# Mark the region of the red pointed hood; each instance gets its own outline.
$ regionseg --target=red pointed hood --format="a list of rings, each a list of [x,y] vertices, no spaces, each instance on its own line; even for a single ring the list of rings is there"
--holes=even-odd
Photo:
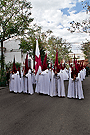
[[[60,69],[64,70],[64,65],[63,67],[62,63],[61,61],[60,68]]]
[[[15,57],[14,55],[13,67],[12,72],[16,73],[17,71],[15,63]]]
[[[25,74],[29,73],[28,72],[28,68],[29,70],[28,65],[28,54],[26,55],[25,64]]]
[[[78,66],[76,62],[73,67],[71,68],[72,70],[71,75],[72,79],[74,74],[75,74],[77,78],[79,71]]]
[[[75,63],[75,53],[74,55],[74,65]]]
[[[43,71],[47,69],[47,53],[46,53],[43,63],[42,69]]]
[[[56,69],[57,73],[61,70],[60,69],[58,63],[58,51],[56,49],[56,55],[54,68],[54,73]]]

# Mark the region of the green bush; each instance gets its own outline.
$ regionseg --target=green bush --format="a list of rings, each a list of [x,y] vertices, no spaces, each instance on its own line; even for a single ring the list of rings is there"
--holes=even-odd
[[[13,66],[13,63],[12,62],[8,62],[10,63],[6,64],[6,68],[7,70],[10,69],[12,70]],[[19,66],[20,68],[21,64],[21,63],[16,62],[15,65],[16,65],[16,69],[18,69]]]
[[[6,74],[5,70],[0,70],[0,87],[2,87],[6,86]]]

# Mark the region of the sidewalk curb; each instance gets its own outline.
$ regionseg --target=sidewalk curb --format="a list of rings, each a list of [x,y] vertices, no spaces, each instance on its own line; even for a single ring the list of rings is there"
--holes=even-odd
[[[8,88],[6,87],[0,87],[0,90]]]

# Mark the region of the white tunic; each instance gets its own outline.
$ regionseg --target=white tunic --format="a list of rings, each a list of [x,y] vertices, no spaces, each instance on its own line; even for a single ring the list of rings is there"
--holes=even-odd
[[[45,75],[41,74],[39,75],[38,75],[36,83],[36,87],[35,92],[38,93],[44,93],[43,84],[44,86],[43,79],[44,81],[44,76]]]
[[[70,98],[76,98],[83,99],[84,98],[83,93],[82,85],[81,80],[79,77],[76,77],[76,80],[73,80],[71,77],[69,80],[68,93],[67,97]]]
[[[48,69],[46,70],[41,73],[43,76],[43,94],[45,94],[49,95],[50,93],[50,79]]]
[[[14,81],[13,74],[11,72],[10,77],[9,88],[10,92],[14,91]]]
[[[65,97],[65,89],[64,84],[63,75],[60,73],[58,73],[59,78],[58,81],[58,96],[60,97],[62,97],[60,96]]]
[[[21,70],[21,92],[24,92],[24,83],[23,76],[23,72]]]
[[[85,75],[83,70],[81,70],[80,73],[81,80],[82,82],[85,78]]]
[[[16,73],[12,75],[13,80],[14,78],[14,83],[13,88],[15,93],[19,92],[18,91],[17,86],[17,73]]]
[[[21,87],[20,82],[20,78],[19,71],[17,71],[16,82],[17,80],[17,92],[21,93],[22,92],[21,89],[20,85]]]
[[[35,75],[36,74],[32,73],[32,84],[36,84]]]
[[[23,77],[24,83],[24,89],[23,93],[27,93],[27,88],[28,90],[27,83],[27,77],[25,76]]]
[[[26,77],[28,77],[28,92],[29,94],[33,94],[34,93],[32,83],[31,73],[26,74]]]
[[[50,96],[52,97],[57,95],[57,84],[55,83],[57,83],[53,70],[49,70],[50,82]]]
[[[65,69],[64,70],[60,70],[60,72],[63,76],[63,80],[68,80],[69,78],[69,77]]]

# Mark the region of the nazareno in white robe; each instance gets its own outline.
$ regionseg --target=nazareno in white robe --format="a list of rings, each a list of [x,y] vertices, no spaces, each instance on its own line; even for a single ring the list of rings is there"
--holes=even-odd
[[[81,70],[80,73],[81,80],[82,82],[85,78],[85,75],[83,70]]]
[[[15,74],[17,74],[16,78],[17,82],[17,92],[19,93],[23,92],[21,90],[20,80],[21,82],[19,72],[18,70],[17,73]]]
[[[28,80],[26,76],[23,77],[24,83],[24,89],[23,93],[27,93],[27,88],[28,90],[27,84],[27,80]]]
[[[45,84],[44,89],[44,94],[50,95],[50,79],[48,70],[47,68],[44,80],[44,86]]]
[[[60,70],[60,72],[63,76],[63,80],[68,80],[69,78],[69,77],[65,69],[64,70]]]
[[[14,86],[13,84],[14,93],[17,93],[18,92],[17,85],[17,73],[16,73],[12,75],[12,77],[14,80]]]
[[[14,79],[12,77],[12,73],[10,73],[10,76],[9,87],[10,92],[14,91],[13,90],[13,85]]]
[[[35,92],[38,93],[42,93],[43,95],[44,91],[43,86],[44,88],[43,84],[44,86],[43,80],[44,82],[44,76],[45,75],[42,74],[38,75],[38,77],[36,83],[37,81],[36,86]]]
[[[24,92],[24,84],[23,75],[23,71],[21,71],[21,83],[20,81],[21,87],[21,92]]]
[[[70,78],[69,80],[68,93],[67,97],[70,98],[75,98],[84,99],[84,98],[83,92],[82,85],[80,77],[76,77],[76,78],[74,81],[73,78]]]
[[[53,70],[50,69],[49,71],[50,81],[50,95],[51,97],[56,96],[57,96],[56,84],[55,80],[55,76]]]
[[[45,94],[49,95],[50,89],[50,80],[49,76],[48,69],[46,70],[41,73],[42,79],[42,85],[41,83],[42,87],[42,93]]]
[[[58,96],[61,97],[65,97],[65,90],[64,81],[62,73],[58,73],[59,78],[58,81]]]
[[[28,74],[26,74],[26,77],[28,77],[28,92],[29,94],[33,94],[34,93],[33,88],[32,81],[31,70],[30,71],[29,69]]]

